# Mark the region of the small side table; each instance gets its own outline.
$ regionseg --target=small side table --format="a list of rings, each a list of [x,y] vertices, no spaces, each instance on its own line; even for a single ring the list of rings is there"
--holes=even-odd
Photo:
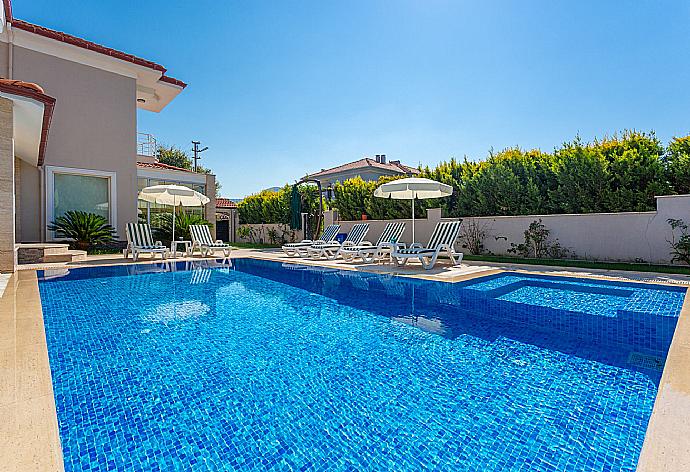
[[[383,245],[382,246],[390,249],[390,250],[388,255],[390,259],[390,254],[395,251],[406,248],[406,243],[397,241],[399,242],[391,242],[383,243]]]
[[[171,249],[172,257],[175,258],[177,257],[178,248],[179,244],[184,246],[184,252],[187,257],[190,255],[191,243],[192,245],[191,241],[183,240],[177,240],[171,242]]]

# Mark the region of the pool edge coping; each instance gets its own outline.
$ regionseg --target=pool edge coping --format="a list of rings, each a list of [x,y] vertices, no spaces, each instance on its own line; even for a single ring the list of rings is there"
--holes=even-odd
[[[617,272],[600,269],[595,269],[605,273],[591,273],[568,270],[574,268],[552,266],[548,266],[551,271],[540,270],[547,266],[531,266],[514,264],[509,267],[491,266],[476,266],[479,270],[472,272],[447,276],[443,274],[424,271],[421,266],[414,266],[410,272],[410,266],[406,266],[407,272],[397,271],[406,269],[388,265],[391,270],[371,270],[377,267],[382,268],[381,264],[375,263],[351,264],[344,264],[339,261],[324,260],[296,257],[289,257],[275,251],[251,251],[230,258],[249,258],[301,265],[325,267],[384,275],[389,275],[452,283],[461,282],[475,278],[509,272],[513,272],[525,274],[534,274],[552,277],[569,277],[638,284],[661,285],[690,289],[690,280],[686,283],[658,280],[641,280],[608,274],[604,272]],[[669,275],[674,276],[678,274],[668,274],[637,272],[630,272],[630,274],[657,276]],[[553,269],[563,269],[563,272],[554,272]]]
[[[1,435],[6,434],[11,439],[0,444],[0,459],[8,471],[46,470],[64,472],[64,465],[46,336],[36,270],[13,273],[0,300],[0,320],[10,328],[5,332],[0,353],[0,380],[1,392],[0,410],[3,419],[0,429]]]
[[[687,291],[667,357],[665,365],[646,432],[642,450],[638,461],[637,472],[666,472],[690,470],[690,371],[687,367],[690,360],[690,298]]]

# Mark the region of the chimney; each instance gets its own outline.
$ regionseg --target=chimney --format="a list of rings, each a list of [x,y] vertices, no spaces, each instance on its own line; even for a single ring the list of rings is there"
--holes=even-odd
[[[375,161],[378,163],[382,162],[381,161],[381,156],[377,154],[376,156],[375,154]]]
[[[386,162],[386,156],[385,154],[381,154],[380,157],[380,163],[381,163],[385,164]]]

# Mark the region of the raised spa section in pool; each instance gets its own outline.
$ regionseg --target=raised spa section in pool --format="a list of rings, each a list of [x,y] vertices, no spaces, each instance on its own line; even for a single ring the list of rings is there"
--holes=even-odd
[[[665,359],[686,292],[680,287],[504,273],[457,284],[240,258],[229,263],[173,262],[38,273],[65,467],[69,471],[267,470],[496,471],[634,471],[637,463]]]

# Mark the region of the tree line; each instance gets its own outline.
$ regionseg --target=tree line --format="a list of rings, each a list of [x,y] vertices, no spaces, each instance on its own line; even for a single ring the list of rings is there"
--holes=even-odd
[[[453,217],[606,212],[647,211],[655,209],[654,196],[690,193],[690,136],[672,139],[665,147],[653,133],[625,131],[621,135],[585,143],[579,137],[563,144],[550,153],[537,150],[525,150],[515,147],[495,153],[491,151],[485,161],[452,160],[422,169],[422,176],[454,186],[454,195],[437,201],[419,201],[419,212],[422,217],[426,208],[441,207],[444,215]],[[382,200],[373,197],[373,191],[382,182],[344,182],[335,189],[336,200],[333,204],[343,216],[357,217],[363,212],[373,218],[396,218],[409,216],[409,203]]]
[[[655,209],[654,196],[690,193],[690,136],[674,138],[665,146],[653,133],[626,131],[617,135],[585,143],[578,137],[557,147],[551,152],[525,150],[515,147],[498,152],[490,151],[486,160],[476,161],[451,159],[432,168],[422,168],[422,176],[454,186],[453,196],[438,200],[421,200],[417,206],[419,217],[424,216],[426,209],[441,206],[444,215],[452,217],[605,212],[648,211]],[[334,198],[328,206],[338,209],[341,219],[356,220],[365,214],[372,219],[408,218],[410,213],[410,202],[375,198],[373,194],[376,187],[394,178],[382,178],[375,182],[366,182],[358,177],[334,185]],[[289,186],[278,192],[264,192],[246,198],[240,205],[240,220],[244,222],[289,222]],[[261,206],[261,211],[252,209]]]
[[[175,146],[159,145],[156,149],[156,157],[159,162],[191,171],[193,171],[193,161],[191,156],[185,151]],[[197,166],[196,172],[203,174],[212,174],[212,169],[201,166]],[[220,198],[220,190],[222,186],[220,182],[216,178],[215,185],[215,196]]]
[[[289,224],[290,217],[291,185],[286,185],[277,191],[269,190],[265,190],[253,195],[244,198],[238,205],[238,209],[239,219],[241,224],[255,223],[274,224],[272,223]],[[298,188],[300,194],[302,205],[302,212],[313,216],[317,215],[319,206],[318,197],[318,191],[316,187],[309,185],[299,185]]]

